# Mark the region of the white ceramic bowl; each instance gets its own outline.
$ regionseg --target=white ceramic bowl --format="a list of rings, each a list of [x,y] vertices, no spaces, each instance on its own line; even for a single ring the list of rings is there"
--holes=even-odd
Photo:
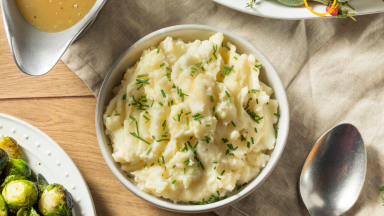
[[[134,44],[125,52],[120,57],[112,67],[104,81],[98,98],[96,112],[96,129],[99,145],[105,160],[112,172],[124,186],[128,188],[133,193],[148,202],[161,208],[176,212],[193,213],[211,211],[228,205],[245,197],[257,188],[268,176],[276,165],[285,147],[289,129],[289,109],[285,91],[279,78],[274,68],[262,53],[249,42],[235,34],[225,30],[213,27],[201,25],[179,25],[161,29],[146,36]],[[170,36],[176,39],[181,38],[184,42],[198,40],[205,40],[217,32],[222,32],[224,35],[224,44],[228,41],[237,46],[237,53],[253,54],[263,65],[261,71],[260,80],[270,86],[275,92],[273,96],[279,101],[279,113],[281,116],[278,123],[279,130],[279,134],[275,148],[267,165],[255,179],[248,183],[246,187],[238,192],[236,190],[226,199],[206,205],[192,205],[181,203],[176,204],[169,200],[160,198],[142,191],[135,185],[133,180],[129,180],[124,172],[120,169],[120,165],[113,160],[112,155],[112,147],[107,144],[111,142],[104,132],[105,128],[102,116],[105,108],[113,97],[112,89],[120,84],[124,73],[128,67],[133,66],[136,61],[138,61],[144,50],[152,46],[158,46],[161,41]]]

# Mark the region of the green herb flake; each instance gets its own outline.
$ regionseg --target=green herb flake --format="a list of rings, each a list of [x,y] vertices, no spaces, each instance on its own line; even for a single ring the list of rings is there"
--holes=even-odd
[[[258,133],[257,129],[258,128],[254,127],[255,133]]]
[[[186,117],[186,123],[188,127],[189,125],[189,117]]]
[[[165,63],[163,63],[159,65],[161,66],[159,67],[163,67],[165,64]]]
[[[211,125],[210,124],[206,124],[206,127],[210,127]]]
[[[251,137],[252,144],[254,144],[254,139],[255,138]]]
[[[172,184],[175,184],[176,180],[174,180],[173,179]]]
[[[232,57],[236,60],[238,60],[238,58],[236,56]]]
[[[150,148],[147,153],[147,155],[151,152],[152,148]]]
[[[234,127],[236,127],[235,123],[232,121],[231,122]]]
[[[218,180],[223,180],[219,177],[217,177]]]
[[[111,143],[107,144],[109,145],[113,145],[115,143],[113,142]]]
[[[157,102],[162,106],[163,106],[163,103],[161,102]]]
[[[263,65],[261,63],[255,66],[256,67],[261,67]]]
[[[274,113],[275,116],[280,117],[280,115],[276,113]]]
[[[115,114],[115,116],[120,116],[120,114]]]
[[[157,54],[159,54],[160,50],[159,48],[157,51]]]
[[[161,140],[156,140],[156,142],[169,141],[171,139],[159,139]]]
[[[250,142],[248,140],[247,144],[247,148],[250,148]]]
[[[173,174],[169,176],[166,178],[167,179],[173,176]]]
[[[144,168],[146,168],[147,164],[146,162],[143,167]]]
[[[210,96],[211,102],[214,102],[213,96],[212,95]]]
[[[223,175],[225,172],[225,171],[224,169],[220,175],[223,176]]]
[[[141,74],[143,75],[138,75],[137,78],[147,77],[149,75],[147,74]]]
[[[129,175],[126,176],[131,179],[133,178]]]
[[[135,134],[136,133],[131,132],[130,134],[135,137],[148,144],[149,146],[151,143],[142,138]]]
[[[220,192],[218,190],[217,192],[218,196],[220,196]]]

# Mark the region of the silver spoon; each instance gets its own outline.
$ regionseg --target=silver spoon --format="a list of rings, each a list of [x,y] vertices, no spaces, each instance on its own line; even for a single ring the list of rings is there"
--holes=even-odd
[[[309,154],[303,167],[300,178],[300,193],[303,201],[311,216],[326,216],[341,215],[350,209],[356,201],[362,189],[366,173],[366,152],[364,143],[360,134],[356,127],[350,124],[341,124],[329,130],[318,140]]]

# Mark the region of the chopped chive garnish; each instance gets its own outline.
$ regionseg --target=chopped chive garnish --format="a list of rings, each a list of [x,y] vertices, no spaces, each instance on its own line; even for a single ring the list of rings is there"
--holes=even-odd
[[[163,103],[161,102],[157,102],[162,106],[163,106]]]
[[[173,180],[172,183],[173,184],[177,181],[175,180]]]
[[[156,142],[169,141],[171,139],[159,139],[161,140],[156,140]]]
[[[277,131],[275,131],[275,137],[277,140]]]
[[[224,143],[228,142],[228,139],[224,138],[222,138],[222,139]]]
[[[173,117],[172,117],[174,121],[178,121]]]
[[[218,176],[217,179],[221,180],[220,176],[219,178]]]
[[[120,116],[120,114],[115,114],[115,116]]]
[[[194,70],[198,70],[196,68],[192,67],[190,67],[190,69]]]
[[[152,138],[155,140],[156,139],[154,135],[152,135]]]
[[[164,156],[162,156],[162,163],[165,164],[164,160]]]
[[[218,113],[216,111],[215,116],[215,117],[218,121]]]
[[[255,66],[256,67],[261,67],[263,65],[261,63]]]
[[[111,143],[107,144],[109,145],[113,145],[115,143],[113,142]]]
[[[210,97],[212,103],[213,102],[214,102],[212,94]]]
[[[215,107],[213,107],[213,112],[215,112]]]
[[[235,123],[232,121],[231,122],[234,127],[236,127]]]
[[[211,125],[210,124],[206,124],[206,127],[210,127]]]
[[[143,116],[147,121],[145,123],[149,122],[150,120],[147,116],[143,115]]]
[[[166,67],[166,69],[171,71],[172,70],[168,67]]]
[[[276,113],[274,113],[275,116],[280,117],[280,115]]]
[[[152,107],[154,103],[154,99],[151,105],[151,107]]]
[[[162,137],[167,137],[167,135],[162,135]]]
[[[198,142],[197,140],[193,148],[197,148],[196,147],[198,143]]]
[[[180,68],[180,71],[182,71],[184,70]]]
[[[166,98],[166,96],[164,90],[161,90],[161,92],[164,98]]]
[[[137,89],[138,91],[142,86],[143,88],[143,83],[142,85],[141,83]]]
[[[135,121],[137,133],[138,136],[140,136],[139,132],[138,125],[137,121]]]
[[[250,142],[248,140],[247,145],[247,147],[250,148]]]
[[[186,174],[185,167],[184,169],[184,174]]]
[[[157,51],[157,54],[159,54],[160,50],[159,48]]]
[[[254,126],[255,133],[258,133],[257,130],[256,126],[255,128]]]
[[[177,166],[175,165],[171,168],[173,169]]]
[[[254,139],[255,138],[251,137],[252,144],[254,144]]]
[[[240,185],[237,187],[237,191],[241,189],[242,185]]]
[[[238,60],[238,58],[236,56],[232,57],[236,60]]]
[[[132,116],[131,115],[128,117],[134,121],[136,121],[136,119]]]
[[[173,176],[173,174],[169,176],[166,178],[167,179]]]
[[[235,154],[231,153],[228,155],[235,156],[233,155]]]
[[[214,170],[216,170],[216,166],[215,165]]]
[[[138,75],[137,78],[139,78],[148,76],[148,74],[141,74],[143,75]]]
[[[189,117],[186,117],[186,123],[188,127],[189,125]]]
[[[127,96],[127,94],[124,94],[123,96],[123,100],[126,100]]]
[[[194,147],[193,149],[191,145],[188,141],[188,144],[191,150],[194,154],[196,157],[197,155],[197,154],[195,150],[194,151]]]
[[[218,190],[217,193],[219,197],[220,195],[220,194]]]
[[[163,129],[164,131],[166,126],[166,121],[165,119],[162,125]]]
[[[205,168],[201,162],[200,163],[201,166],[204,172]]]
[[[164,171],[166,171],[166,165],[164,168]]]
[[[164,66],[165,64],[166,63],[162,63],[161,65],[160,63],[160,67]]]
[[[202,62],[198,62],[200,63],[194,64],[198,67],[201,67],[199,66],[203,63]]]
[[[257,98],[256,99],[256,103],[259,104],[259,102]]]
[[[131,179],[132,177],[129,175],[126,176]]]
[[[149,81],[148,83],[149,79],[144,80],[140,79],[136,79],[137,83],[135,84],[141,84],[139,83],[143,84],[147,84],[150,85]]]
[[[189,115],[191,112],[192,111],[188,112],[184,115]]]
[[[259,71],[255,68],[252,69],[257,72]]]
[[[144,168],[146,168],[147,164],[146,162],[143,167]]]
[[[172,99],[171,102],[171,106],[174,105],[174,101]]]
[[[220,175],[223,176],[223,175],[225,172],[225,171],[224,169]]]
[[[260,90],[256,89],[252,89],[251,92],[253,93],[260,92]]]
[[[231,96],[229,94],[228,91],[225,91],[225,92],[228,98],[229,97]]]
[[[192,173],[193,173],[199,169],[197,168],[193,170]]]
[[[149,146],[151,143],[142,138],[135,134],[136,133],[131,132],[130,134],[135,137],[148,144]]]
[[[204,71],[206,70],[202,67],[201,66],[202,71]]]

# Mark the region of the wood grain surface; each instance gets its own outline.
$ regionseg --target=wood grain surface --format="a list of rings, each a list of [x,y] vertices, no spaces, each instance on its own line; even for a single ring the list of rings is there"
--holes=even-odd
[[[165,215],[170,216],[183,214],[166,211],[153,206],[135,196],[116,179],[107,166],[98,147],[95,129],[95,115],[96,99],[86,85],[64,64],[60,61],[51,72],[44,76],[36,77],[25,75],[18,69],[13,60],[8,44],[3,24],[0,24],[0,113],[8,114],[34,125],[56,141],[69,155],[82,173],[90,189],[98,216],[141,215]],[[214,216],[212,212],[197,215],[206,216]],[[3,23],[1,14],[0,22]]]

